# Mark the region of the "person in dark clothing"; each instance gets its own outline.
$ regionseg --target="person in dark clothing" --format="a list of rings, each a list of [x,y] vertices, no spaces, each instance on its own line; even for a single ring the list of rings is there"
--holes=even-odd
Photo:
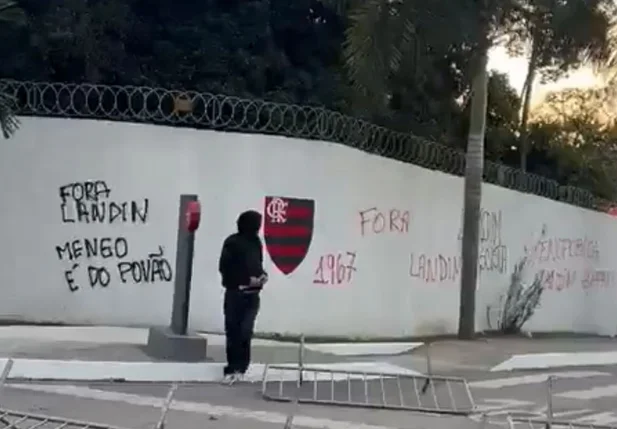
[[[250,364],[251,344],[255,320],[260,307],[260,298],[259,294],[268,279],[267,273],[263,270],[263,251],[259,231],[261,227],[262,217],[260,213],[251,210],[241,213],[237,220],[237,233],[231,235],[224,241],[219,262],[219,271],[222,277],[222,284],[225,289],[224,307],[227,365],[224,369],[225,381],[229,383],[242,379]]]

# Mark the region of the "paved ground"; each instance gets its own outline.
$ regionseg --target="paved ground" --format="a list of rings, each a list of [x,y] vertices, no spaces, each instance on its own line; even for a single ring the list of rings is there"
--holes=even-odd
[[[187,428],[198,427],[233,429],[242,427],[263,428],[282,427],[288,413],[296,412],[296,427],[315,428],[346,429],[361,427],[370,429],[406,428],[473,429],[479,426],[476,420],[461,417],[435,416],[404,411],[392,411],[309,405],[301,405],[296,409],[293,404],[265,401],[259,395],[261,385],[245,383],[229,387],[216,384],[182,385],[176,393],[167,427]],[[170,387],[166,384],[57,383],[12,383],[6,389],[0,401],[3,408],[53,415],[131,428],[154,427],[160,415],[160,408]],[[578,371],[554,370],[553,374],[571,378],[557,378],[554,383],[553,408],[556,419],[573,420],[586,424],[617,425],[616,401],[617,367],[576,369]],[[494,374],[470,380],[471,388],[480,411],[489,412],[492,427],[502,426],[507,412],[520,419],[545,417],[546,391],[542,380],[546,373],[523,374]],[[613,391],[604,395],[596,389],[598,397],[586,400],[578,399],[574,395],[582,397],[594,387],[613,385]],[[372,380],[370,389],[375,389],[377,383]],[[322,389],[320,398],[327,396]],[[572,397],[561,397],[566,393]],[[370,396],[376,402],[376,396]]]
[[[494,338],[465,341],[446,340],[433,343],[430,347],[433,368],[436,372],[449,374],[464,371],[486,371],[515,354],[568,352],[617,350],[617,339],[581,337],[575,338],[537,339],[521,338]],[[61,359],[107,361],[154,361],[145,352],[144,344],[105,343],[78,341],[46,341],[28,338],[0,338],[0,357],[6,357],[40,359]],[[426,370],[426,347],[421,347],[410,352],[396,356],[381,357],[369,356],[342,356],[306,350],[305,355],[306,362],[315,363],[386,360],[392,364],[421,371]],[[256,344],[252,349],[253,361],[265,363],[295,363],[298,358],[298,344],[265,342]],[[220,341],[214,341],[208,347],[209,362],[224,362],[224,348]]]
[[[431,345],[432,368],[434,373],[467,378],[479,412],[488,412],[492,418],[488,427],[503,427],[506,413],[523,418],[545,416],[547,395],[546,378],[551,374],[557,375],[553,387],[553,408],[556,418],[608,425],[617,425],[617,366],[585,368],[556,368],[549,371],[489,372],[491,368],[515,354],[579,351],[598,351],[617,350],[614,340],[591,338],[556,339],[493,339],[470,342],[444,341]],[[209,428],[232,429],[249,426],[256,429],[282,427],[286,417],[291,412],[297,411],[296,427],[309,428],[349,429],[353,428],[374,429],[408,428],[421,429],[476,429],[478,421],[464,417],[447,417],[401,411],[370,410],[344,407],[333,407],[302,404],[296,409],[293,404],[264,401],[259,394],[261,384],[242,384],[230,387],[212,384],[182,385],[177,392],[168,420],[167,428]],[[153,428],[160,415],[160,407],[169,388],[168,384],[88,383],[41,383],[12,380],[0,396],[0,407],[34,413],[48,414],[130,428]],[[60,359],[149,361],[141,345],[125,344],[97,344],[70,342],[48,342],[44,344],[26,339],[0,340],[0,356]],[[426,368],[425,350],[421,349],[408,354],[384,357],[335,356],[324,353],[307,352],[306,363],[378,360],[423,372]],[[297,358],[297,345],[262,345],[254,348],[254,359],[261,362],[295,362]],[[457,407],[464,408],[467,396],[462,385],[454,383],[449,387],[444,382],[436,384],[437,403],[443,407],[453,398]],[[382,400],[385,395],[388,403],[401,403],[397,384],[386,380],[383,396],[379,381],[369,380],[367,384],[368,397],[374,402]],[[341,381],[334,383],[335,399],[346,400],[351,389],[353,401],[364,400],[364,382],[353,381],[349,387]],[[410,378],[402,382],[406,406],[418,399]],[[332,393],[329,382],[319,382],[318,398],[323,399]],[[436,405],[430,389],[420,399],[424,407],[434,409]],[[212,361],[221,361],[223,356],[222,347],[213,345],[210,349]],[[309,383],[303,394],[311,398],[313,391]],[[16,425],[21,429],[30,429],[33,424]],[[47,424],[36,429],[55,429]]]
[[[176,393],[167,427],[189,428],[204,427],[231,429],[249,425],[253,428],[282,427],[287,414],[297,412],[296,423],[298,427],[315,428],[348,429],[365,425],[364,429],[406,428],[465,429],[478,427],[478,423],[468,418],[426,415],[402,411],[370,410],[342,407],[302,405],[296,410],[292,404],[265,401],[259,396],[259,384],[241,384],[230,387],[213,384],[181,386]],[[131,428],[153,427],[160,415],[160,408],[170,386],[165,384],[57,383],[52,384],[22,383],[8,385],[0,400],[2,407],[26,412],[46,414]],[[493,427],[503,423],[506,412],[521,419],[545,417],[546,394],[542,382],[535,382],[543,374],[525,374],[530,383],[521,383],[521,375],[515,374],[500,378],[501,374],[471,380],[472,391],[480,411],[489,412]],[[582,396],[581,391],[617,383],[617,368],[589,368],[579,371],[552,372],[578,377],[571,379],[556,379],[553,400],[554,417],[561,420],[574,420],[586,424],[617,425],[617,414],[614,406],[617,396],[614,385],[612,394],[584,400],[559,395],[577,393]],[[507,386],[515,381],[521,384]],[[582,379],[586,370],[589,376]],[[505,408],[499,412],[493,408]]]
[[[40,392],[42,385],[34,385],[36,391],[8,388],[2,400],[3,407],[99,422],[132,428],[153,427],[160,415],[159,408],[167,391],[167,386],[87,386],[63,390],[61,385],[48,386],[47,392]],[[282,428],[288,414],[295,411],[294,405],[264,401],[256,393],[256,386],[237,386],[229,387],[206,385],[179,389],[168,420],[167,428],[210,428],[233,429],[242,427],[261,428]],[[391,411],[351,409],[340,407],[326,407],[303,405],[298,411],[295,422],[297,427],[308,428],[350,429],[355,428],[374,429],[399,428],[474,429],[478,424],[463,417],[445,418]],[[54,389],[58,393],[48,393]]]
[[[519,417],[546,418],[548,387],[546,380],[550,374],[556,376],[552,384],[552,407],[555,418],[563,420],[575,420],[581,422],[617,426],[617,366],[606,366],[602,367],[586,367],[555,369],[548,371],[529,371],[509,374],[493,373],[469,378],[472,391],[479,407],[487,410],[494,409],[488,413],[497,416],[503,416],[507,413]],[[498,407],[506,408],[503,412],[495,411]]]

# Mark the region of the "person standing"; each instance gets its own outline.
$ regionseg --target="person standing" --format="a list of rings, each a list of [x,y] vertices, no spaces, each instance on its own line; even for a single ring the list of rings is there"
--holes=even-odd
[[[259,233],[262,221],[262,217],[259,212],[251,210],[241,213],[237,220],[237,232],[226,238],[223,244],[219,261],[219,269],[222,279],[222,284],[225,289],[223,311],[224,309],[227,364],[224,369],[224,382],[231,384],[238,380],[242,380],[250,364],[251,356],[251,343],[255,321],[260,307],[260,292],[269,278],[263,267],[263,248]]]

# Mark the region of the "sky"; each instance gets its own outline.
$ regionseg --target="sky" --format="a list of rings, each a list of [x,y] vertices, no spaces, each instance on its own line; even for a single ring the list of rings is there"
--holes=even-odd
[[[523,86],[527,71],[527,59],[523,57],[515,58],[509,57],[504,47],[496,47],[489,53],[489,61],[488,65],[489,69],[494,69],[509,75],[511,85],[520,93]],[[532,94],[532,104],[536,104],[542,101],[547,92],[568,88],[583,88],[595,86],[598,81],[590,67],[586,67],[572,73],[567,77],[556,82],[545,85],[540,85],[537,81],[534,87],[534,91]]]

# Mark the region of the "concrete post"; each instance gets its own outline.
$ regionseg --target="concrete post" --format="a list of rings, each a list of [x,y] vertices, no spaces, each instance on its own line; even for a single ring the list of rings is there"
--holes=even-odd
[[[173,295],[171,323],[166,327],[150,327],[146,352],[151,356],[161,359],[190,362],[206,360],[207,342],[206,338],[195,333],[188,333],[188,322],[195,236],[195,230],[199,227],[200,212],[197,195],[185,194],[180,196],[178,223],[174,289]]]

